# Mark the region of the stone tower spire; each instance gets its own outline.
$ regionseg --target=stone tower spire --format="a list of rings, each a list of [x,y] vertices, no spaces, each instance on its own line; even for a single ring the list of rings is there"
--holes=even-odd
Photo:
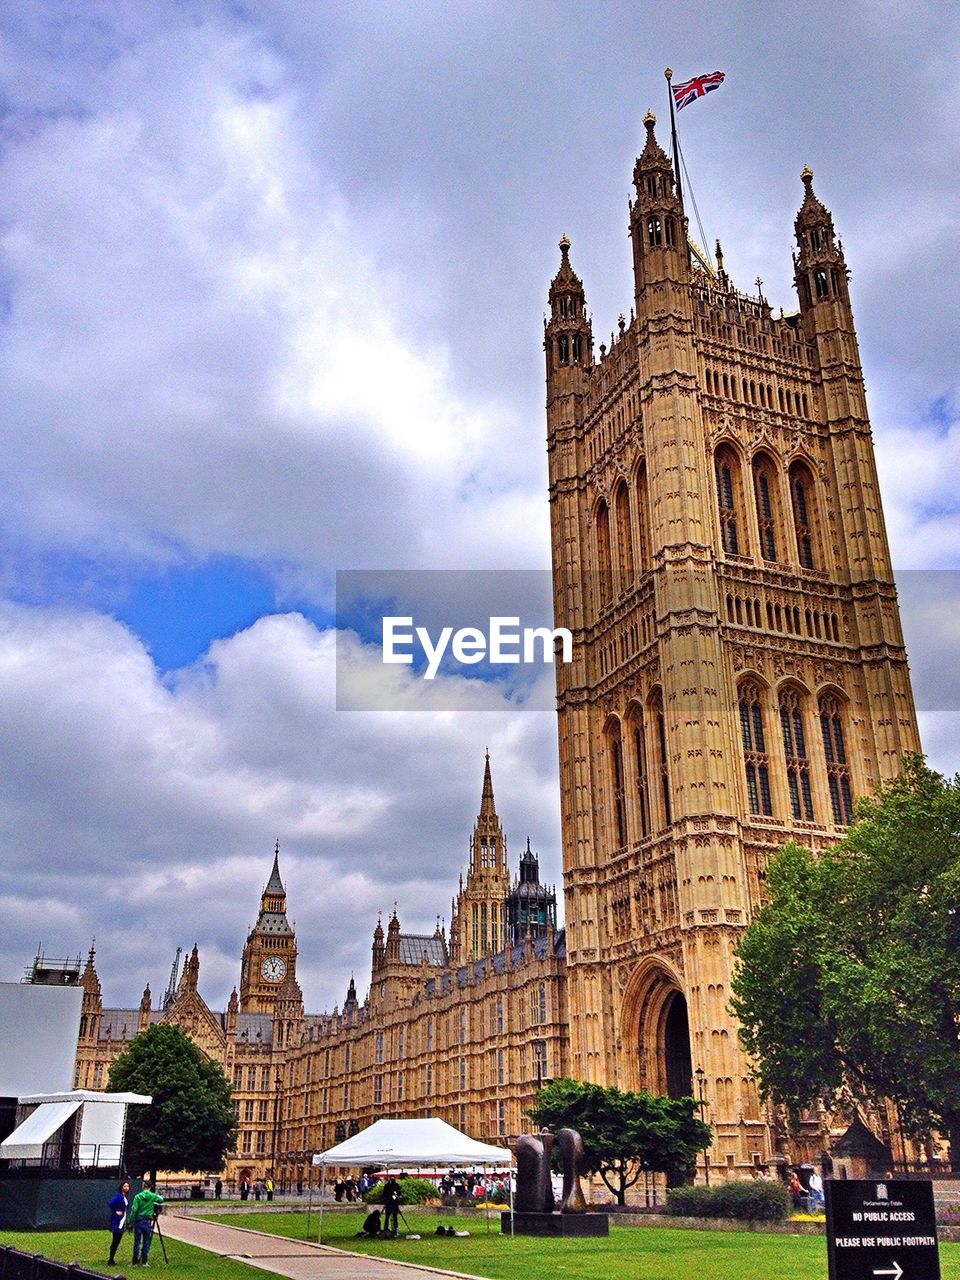
[[[275,845],[271,871],[262,893],[257,923],[248,936],[243,953],[239,997],[241,1013],[274,1013],[281,986],[288,977],[295,978],[297,953],[296,938],[286,914],[287,898],[279,867],[279,838]]]
[[[279,897],[285,900],[286,896],[279,869],[279,853],[280,843],[278,838],[275,845],[275,856],[270,876],[264,890],[263,897]]]
[[[81,986],[83,990],[81,1001],[81,1018],[80,1041],[95,1044],[98,1038],[102,1011],[102,994],[100,981],[95,966],[95,940],[91,942],[85,967],[81,977]]]
[[[510,890],[506,842],[495,804],[489,751],[486,752],[480,809],[470,842],[470,858],[467,875],[456,902],[451,923],[451,946],[456,962],[462,963],[502,949],[506,935],[505,914],[506,897]]]

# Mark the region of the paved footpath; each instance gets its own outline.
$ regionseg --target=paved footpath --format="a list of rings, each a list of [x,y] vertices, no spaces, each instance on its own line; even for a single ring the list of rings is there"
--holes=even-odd
[[[374,1257],[223,1224],[175,1215],[169,1208],[161,1219],[161,1230],[168,1239],[181,1241],[293,1280],[435,1280],[438,1276],[459,1277],[463,1280],[483,1280],[463,1273]]]

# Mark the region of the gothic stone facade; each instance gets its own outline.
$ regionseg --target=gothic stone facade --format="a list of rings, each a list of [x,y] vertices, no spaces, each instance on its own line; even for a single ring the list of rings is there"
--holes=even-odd
[[[920,746],[882,514],[843,248],[805,168],[794,259],[799,312],[775,315],[763,295],[738,292],[722,268],[710,269],[692,243],[671,167],[648,115],[629,219],[635,280],[634,309],[596,359],[583,290],[564,238],[545,331],[548,439],[556,622],[574,633],[574,662],[557,666],[566,935],[555,933],[552,901],[527,854],[512,890],[487,764],[468,874],[454,905],[450,937],[402,935],[396,915],[374,935],[370,993],[360,1005],[352,981],[342,1010],[305,1016],[296,976],[296,945],[276,864],[244,952],[240,989],[223,1013],[212,1013],[199,996],[196,951],[164,1009],[103,1010],[92,958],[87,968],[77,1083],[94,1088],[136,1031],[159,1019],[181,1024],[234,1081],[241,1131],[230,1173],[272,1167],[302,1177],[308,1155],[379,1116],[435,1114],[492,1141],[517,1133],[539,1078],[562,1075],[679,1095],[694,1092],[693,1071],[701,1067],[707,1117],[716,1128],[712,1161],[731,1172],[786,1155],[785,1134],[760,1102],[727,1005],[736,943],[763,897],[766,861],[788,837],[822,849],[843,835],[856,794],[875,791]],[[792,1157],[812,1155],[823,1146],[824,1117],[812,1115]]]
[[[84,991],[76,1071],[77,1087],[106,1088],[110,1065],[138,1033],[157,1021],[180,1025],[232,1081],[239,1126],[238,1145],[227,1161],[227,1180],[272,1172],[288,1186],[308,1180],[310,1156],[379,1118],[438,1115],[472,1135],[502,1143],[525,1130],[523,1115],[542,1080],[568,1071],[568,1042],[563,933],[556,930],[556,894],[539,882],[537,862],[528,845],[513,883],[508,875],[506,842],[496,811],[488,757],[485,767],[480,814],[470,842],[470,864],[455,901],[450,941],[441,927],[432,935],[403,934],[395,909],[385,932],[378,921],[373,938],[370,989],[362,1005],[351,977],[344,1005],[330,1013],[306,1014],[296,976],[297,942],[289,921],[277,850],[256,921],[242,952],[239,994],[235,989],[224,1012],[212,1012],[199,993],[200,958],[195,947],[177,984],[154,1010],[149,986],[137,1010],[104,1007],[92,949],[82,979]]]
[[[683,206],[649,112],[629,213],[635,283],[634,310],[595,359],[584,293],[564,237],[545,327],[548,440],[556,622],[574,633],[574,662],[557,666],[571,1075],[583,1079],[677,1094],[693,1093],[692,1072],[702,1067],[707,1116],[717,1132],[710,1160],[734,1171],[784,1149],[773,1115],[762,1108],[727,1005],[738,937],[763,899],[766,861],[788,837],[818,850],[843,835],[855,795],[876,790],[920,746],[881,506],[842,244],[805,168],[803,202],[795,223],[798,313],[775,316],[764,296],[737,292],[722,268],[710,268],[690,245]],[[811,1115],[807,1146],[823,1145]]]

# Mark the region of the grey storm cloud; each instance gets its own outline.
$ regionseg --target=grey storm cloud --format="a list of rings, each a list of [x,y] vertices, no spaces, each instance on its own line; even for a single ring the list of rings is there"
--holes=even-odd
[[[626,201],[645,108],[666,116],[665,65],[683,76],[723,68],[724,88],[681,114],[683,146],[709,245],[719,236],[736,283],[791,309],[791,244],[801,165],[810,163],[846,247],[895,562],[912,569],[960,565],[960,408],[955,300],[960,119],[948,84],[960,47],[960,13],[939,3],[806,4],[498,3],[164,3],[154,0],[85,5],[27,0],[5,11],[0,32],[0,426],[7,484],[0,579],[12,594],[43,557],[81,555],[106,579],[229,553],[277,574],[278,589],[328,602],[335,568],[544,568],[549,564],[541,320],[561,233],[569,234],[600,342],[632,304]],[[397,671],[383,687],[395,710],[335,713],[332,636],[293,613],[262,618],[182,671],[160,675],[141,640],[102,612],[6,604],[0,622],[0,902],[11,925],[0,944],[3,974],[15,975],[36,943],[76,952],[96,932],[109,1002],[163,982],[176,945],[201,942],[204,990],[214,1001],[228,994],[277,834],[300,938],[303,987],[313,1009],[338,1000],[351,968],[364,975],[375,912],[398,900],[404,922],[426,929],[448,906],[477,806],[483,746],[492,746],[498,803],[514,852],[530,832],[551,879],[560,875],[555,727],[550,713],[514,713],[499,689],[469,689],[473,709],[454,716]],[[907,629],[932,763],[956,769],[955,629],[950,610],[926,598]],[[346,635],[350,660],[371,679],[384,679],[359,641]]]

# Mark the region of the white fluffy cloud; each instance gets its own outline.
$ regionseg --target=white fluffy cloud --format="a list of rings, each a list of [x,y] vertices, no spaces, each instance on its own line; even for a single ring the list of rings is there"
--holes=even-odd
[[[582,6],[561,0],[547,25],[521,6],[230,4],[122,0],[107,6],[24,0],[4,14],[0,45],[4,92],[0,170],[0,436],[7,487],[0,523],[3,580],[13,593],[55,556],[84,558],[92,578],[130,581],[145,566],[235,555],[276,576],[284,590],[324,597],[335,567],[546,567],[548,556],[540,318],[561,232],[569,232],[601,342],[633,295],[624,225],[630,171],[646,104],[662,109],[662,68],[684,50],[683,74],[724,67],[725,88],[682,117],[685,147],[710,238],[723,237],[728,266],[745,289],[759,272],[774,305],[791,306],[790,253],[800,165],[810,161],[848,249],[894,558],[908,566],[957,565],[960,539],[956,494],[958,361],[950,264],[960,250],[954,207],[959,127],[955,97],[938,92],[960,45],[958,15],[934,4],[782,7],[763,15],[746,3],[650,16],[634,4],[600,7],[581,41]],[[68,952],[97,932],[108,999],[135,1000],[145,981],[162,985],[176,944],[202,943],[205,990],[219,1000],[236,980],[238,955],[278,836],[301,941],[304,987],[313,1008],[340,998],[350,968],[363,975],[374,912],[399,900],[405,924],[431,927],[464,860],[486,742],[492,746],[498,799],[515,851],[529,831],[558,875],[555,726],[551,714],[517,713],[496,690],[472,686],[473,712],[445,712],[405,672],[374,670],[357,640],[346,637],[352,671],[378,679],[396,710],[337,714],[333,701],[332,635],[293,615],[269,617],[213,646],[194,667],[161,677],[141,640],[110,618],[66,604],[42,610],[8,605],[0,616],[0,905],[11,924],[0,943],[1,976],[16,975],[38,941]],[[948,611],[913,610],[908,623],[928,748],[939,767],[956,768],[955,652]]]
[[[76,67],[67,105],[61,84],[50,87],[47,101],[23,106],[0,168],[8,212],[0,248],[9,304],[5,328],[3,448],[16,485],[7,518],[16,533],[42,547],[159,560],[224,552],[296,566],[308,584],[332,565],[400,559],[420,563],[475,553],[474,539],[488,540],[492,561],[545,555],[543,512],[531,537],[530,495],[519,492],[513,520],[503,520],[515,485],[490,459],[511,425],[502,413],[458,395],[450,379],[446,346],[414,332],[405,311],[403,283],[362,244],[343,199],[311,155],[302,128],[309,109],[284,67],[251,32],[236,34],[213,22],[140,34],[97,69]],[[29,61],[13,79],[19,89],[36,64]]]
[[[148,979],[156,991],[177,946],[202,940],[206,989],[223,996],[237,979],[239,951],[269,869],[274,839],[280,836],[291,911],[298,923],[303,981],[312,1006],[334,1002],[351,968],[363,977],[375,914],[398,900],[406,926],[433,927],[437,913],[446,913],[479,803],[484,744],[491,746],[500,810],[516,851],[529,831],[555,877],[559,871],[553,716],[548,712],[517,713],[493,688],[477,685],[474,710],[430,712],[444,678],[431,687],[397,667],[391,670],[394,710],[337,714],[333,699],[335,636],[294,615],[266,617],[244,632],[214,644],[202,662],[162,682],[141,642],[121,625],[94,613],[6,606],[0,614],[0,752],[9,764],[0,777],[0,898],[11,905],[0,957],[5,972],[16,972],[41,936],[47,951],[71,950],[95,933],[115,997],[131,999]],[[366,664],[375,679],[380,658],[347,634],[353,669]]]

